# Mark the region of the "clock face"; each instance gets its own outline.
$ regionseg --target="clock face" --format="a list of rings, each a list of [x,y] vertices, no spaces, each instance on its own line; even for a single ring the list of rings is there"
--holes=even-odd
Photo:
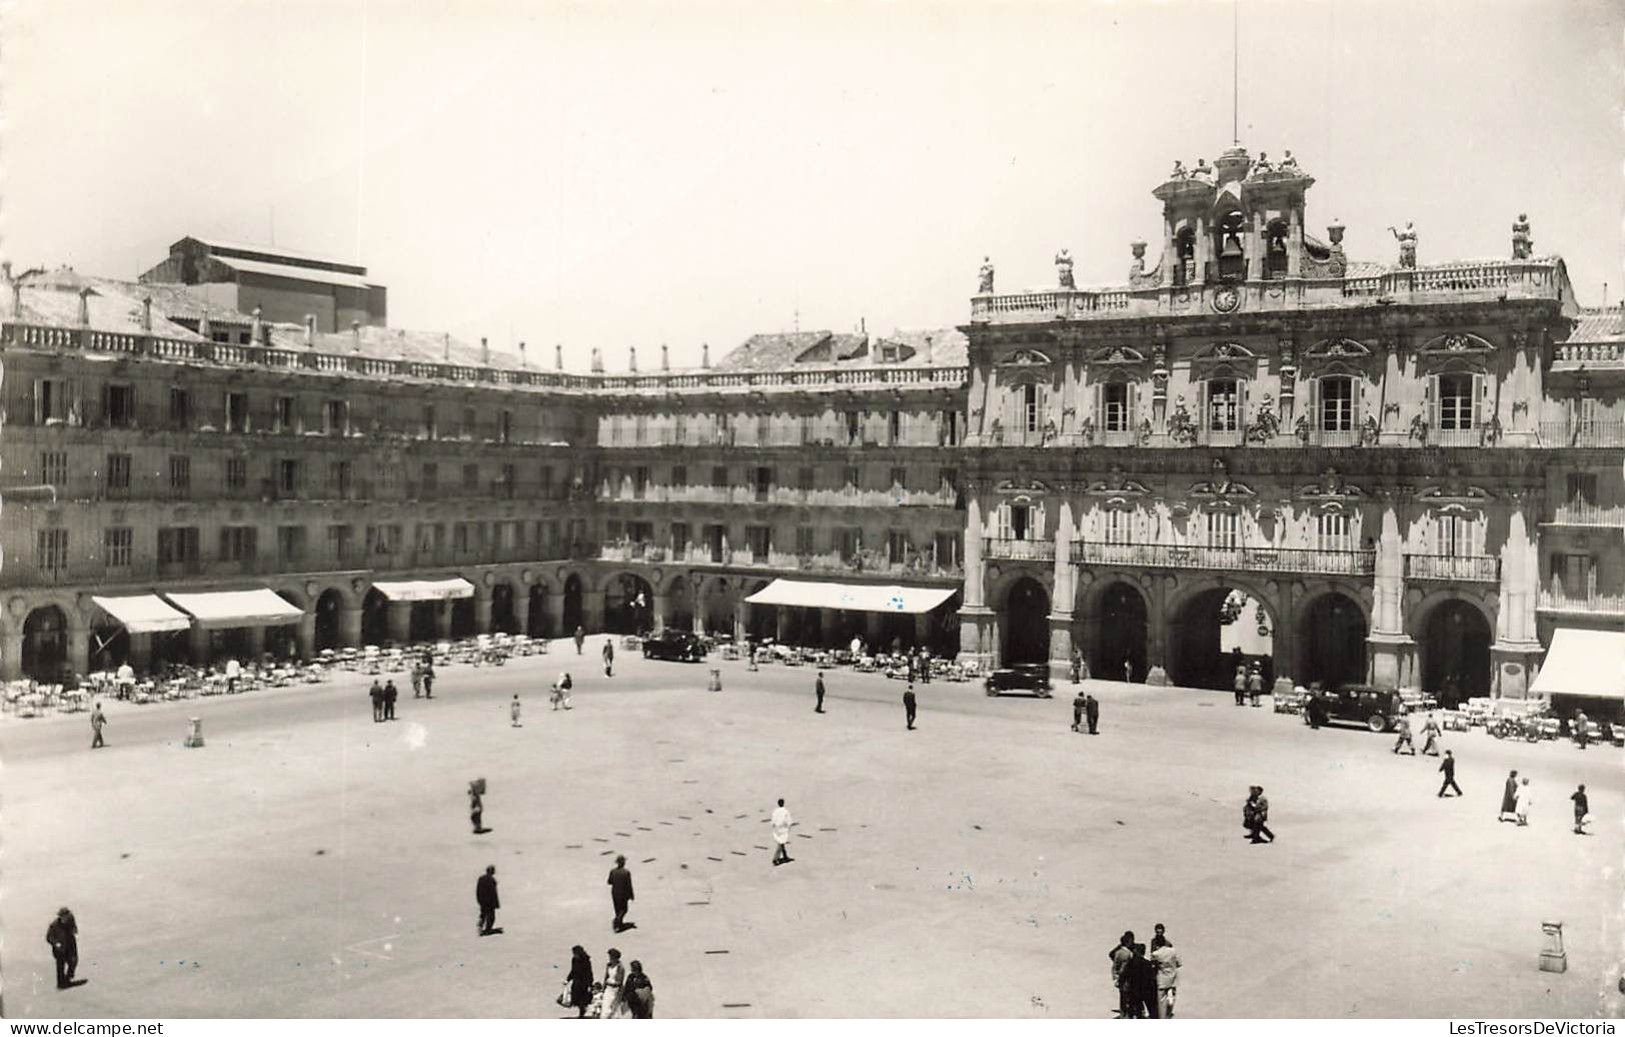
[[[1238,307],[1240,299],[1239,294],[1235,288],[1228,286],[1220,288],[1215,292],[1212,305],[1217,312],[1228,313],[1233,311]]]

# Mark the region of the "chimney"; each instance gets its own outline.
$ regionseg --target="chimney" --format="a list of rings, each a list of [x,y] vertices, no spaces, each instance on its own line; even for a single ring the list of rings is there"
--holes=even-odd
[[[669,354],[668,347],[664,344],[661,345],[661,371],[670,371],[669,362]]]
[[[526,343],[520,340],[518,347],[521,368],[524,369],[528,367],[526,356]]]
[[[925,338],[925,364],[930,365],[934,363],[934,349],[933,336],[927,335]]]
[[[564,368],[562,350],[562,344],[555,344],[555,369],[563,372]]]
[[[353,351],[359,354],[361,351],[361,327],[359,321],[352,320],[351,327],[353,342]]]
[[[702,369],[710,369],[709,350],[708,343],[702,343],[702,350],[701,365]]]
[[[449,333],[444,333],[443,338],[443,358],[445,362],[449,363],[451,358],[451,339]]]
[[[633,373],[637,373],[637,355],[635,346],[629,346],[629,371]]]
[[[92,290],[88,285],[79,289],[78,323],[82,327],[89,327],[90,321],[88,305],[88,298],[92,294]]]
[[[261,341],[263,332],[261,308],[256,306],[252,312],[252,320],[250,338],[250,343],[257,343]]]
[[[142,328],[144,332],[150,332],[152,329],[152,300],[149,294],[143,297],[142,302],[143,307],[142,322]]]
[[[488,341],[486,337],[481,337],[481,362],[482,366],[489,366],[490,362],[490,353],[488,345]]]
[[[314,349],[316,317],[314,314],[306,314],[304,318],[304,341],[307,349]]]
[[[598,347],[593,347],[591,354],[591,359],[590,368],[593,373],[602,373],[604,369],[601,352]]]

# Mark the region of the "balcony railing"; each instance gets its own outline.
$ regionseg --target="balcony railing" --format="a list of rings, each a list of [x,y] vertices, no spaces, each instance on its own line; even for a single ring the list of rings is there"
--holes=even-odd
[[[1500,578],[1500,559],[1494,556],[1476,555],[1452,555],[1406,554],[1404,558],[1404,575],[1406,579],[1493,583],[1498,583]]]
[[[1326,550],[1299,548],[1247,547],[1224,548],[1199,545],[1119,543],[1085,540],[1073,544],[1073,560],[1086,564],[1105,564],[1159,568],[1223,569],[1245,572],[1280,572],[1337,575],[1370,575],[1375,570],[1375,552],[1370,550]]]
[[[1538,596],[1537,608],[1545,611],[1616,616],[1625,617],[1625,593],[1567,592],[1556,586],[1541,589]]]
[[[1569,420],[1565,421],[1543,421],[1538,425],[1540,445],[1547,447],[1625,447],[1625,421],[1589,421]]]
[[[1053,540],[1041,539],[987,538],[987,557],[996,559],[1019,560],[1053,561],[1055,556],[1055,544]]]
[[[1599,505],[1581,500],[1560,503],[1555,507],[1553,520],[1545,524],[1590,527],[1607,527],[1625,530],[1625,505]]]

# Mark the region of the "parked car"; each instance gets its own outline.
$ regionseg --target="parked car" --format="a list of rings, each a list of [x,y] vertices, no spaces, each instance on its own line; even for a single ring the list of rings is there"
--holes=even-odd
[[[690,632],[676,629],[667,629],[643,640],[643,653],[645,658],[692,662],[704,661],[706,653],[706,646],[702,639]]]
[[[1015,692],[1027,692],[1038,698],[1048,698],[1052,695],[1048,664],[1037,663],[1033,664],[1018,664],[1007,668],[995,670],[988,675],[985,682],[985,691],[989,697]]]
[[[1311,694],[1325,722],[1362,723],[1375,733],[1388,732],[1394,725],[1395,719],[1405,711],[1403,700],[1397,691],[1370,685],[1344,685],[1334,690],[1314,689]]]

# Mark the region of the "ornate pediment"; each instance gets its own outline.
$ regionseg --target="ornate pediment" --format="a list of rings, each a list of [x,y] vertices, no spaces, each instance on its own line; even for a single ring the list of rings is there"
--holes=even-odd
[[[1345,502],[1362,498],[1366,495],[1360,487],[1345,483],[1335,467],[1328,467],[1322,474],[1318,482],[1302,487],[1299,492],[1299,497],[1304,499],[1325,502]]]
[[[1468,333],[1457,332],[1438,336],[1426,341],[1419,347],[1418,352],[1425,356],[1474,356],[1492,353],[1495,349],[1491,343],[1479,336]]]
[[[1124,497],[1149,497],[1150,491],[1140,482],[1127,478],[1120,467],[1114,465],[1106,478],[1092,482],[1088,486],[1086,493],[1095,496]]]
[[[1037,493],[1042,494],[1049,491],[1049,487],[1043,482],[1033,479],[1004,479],[995,484],[996,491],[1002,493]]]
[[[1037,350],[1029,348],[1021,348],[1013,351],[997,362],[1000,367],[1015,367],[1019,368],[1049,366],[1052,362],[1049,356]]]
[[[1188,496],[1213,501],[1232,500],[1257,497],[1255,491],[1246,484],[1232,479],[1226,463],[1221,459],[1214,459],[1214,478],[1193,483]]]
[[[1417,493],[1417,498],[1436,510],[1444,511],[1459,510],[1477,510],[1495,497],[1482,486],[1464,483],[1458,468],[1451,468],[1441,482],[1424,486]]]
[[[1132,347],[1121,345],[1117,345],[1100,350],[1091,355],[1088,360],[1089,365],[1108,366],[1124,366],[1144,363],[1147,359],[1143,353]]]
[[[1370,348],[1355,340],[1347,338],[1332,338],[1318,342],[1303,352],[1303,359],[1307,365],[1317,366],[1338,362],[1360,365],[1369,360],[1373,354]]]
[[[1192,365],[1212,365],[1228,363],[1244,365],[1255,362],[1258,358],[1254,352],[1241,344],[1233,342],[1219,342],[1212,344],[1192,357]]]

